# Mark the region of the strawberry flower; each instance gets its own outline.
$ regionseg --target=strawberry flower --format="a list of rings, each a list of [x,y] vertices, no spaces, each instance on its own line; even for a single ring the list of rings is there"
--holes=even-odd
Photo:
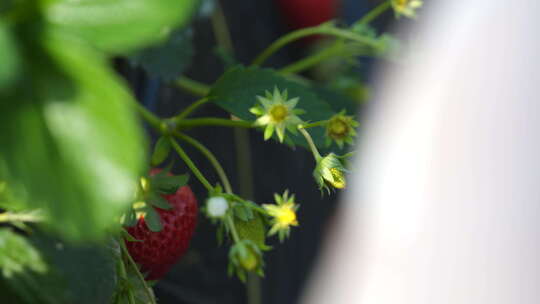
[[[251,108],[250,112],[260,117],[255,121],[255,125],[260,126],[265,126],[264,139],[267,140],[273,135],[274,130],[277,134],[280,142],[283,142],[285,135],[285,131],[288,130],[294,134],[296,134],[297,126],[303,122],[297,115],[304,113],[304,111],[300,109],[294,109],[300,99],[298,97],[288,100],[288,94],[286,89],[282,94],[275,86],[273,93],[266,91],[265,93],[265,97],[257,96],[257,98],[261,105],[257,105]]]
[[[345,111],[343,111],[337,114],[336,114],[330,118],[326,124],[326,146],[330,146],[333,140],[341,149],[345,143],[349,144],[353,144],[353,139],[356,135],[355,127],[359,124],[354,120],[353,116],[349,116],[345,115]]]
[[[263,207],[272,218],[272,227],[268,233],[270,236],[278,233],[280,241],[282,241],[289,236],[290,232],[290,226],[298,226],[298,223],[296,215],[296,211],[299,207],[294,201],[295,197],[293,193],[290,197],[287,189],[282,196],[274,193],[274,198],[277,204],[262,204]]]
[[[338,189],[342,189],[346,187],[346,181],[345,176],[346,170],[341,162],[340,157],[333,153],[329,153],[329,154],[323,157],[318,158],[316,167],[313,173],[313,175],[318,185],[320,190],[325,189],[330,192],[329,186]]]
[[[423,5],[423,1],[421,0],[392,0],[391,3],[395,13],[397,17],[402,16],[402,15],[409,18],[415,18],[416,16],[416,11]]]

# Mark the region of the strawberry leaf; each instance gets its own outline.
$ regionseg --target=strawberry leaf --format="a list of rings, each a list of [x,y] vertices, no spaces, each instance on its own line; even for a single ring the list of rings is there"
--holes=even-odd
[[[139,48],[165,41],[171,29],[182,26],[186,23],[196,7],[197,0],[185,0],[181,1],[171,0],[102,0],[98,1],[92,0],[78,1],[51,1],[50,5],[45,6],[44,16],[47,23],[47,28],[56,29],[75,35],[100,50],[114,54],[126,54]]]
[[[154,232],[158,232],[162,230],[163,228],[160,217],[157,211],[152,207],[148,206],[145,210],[146,214],[145,221],[147,226],[150,230]]]
[[[156,207],[163,209],[168,210],[172,209],[172,207],[166,199],[164,198],[159,194],[155,192],[151,192],[147,200],[148,203]]]
[[[155,145],[154,151],[152,155],[151,162],[151,166],[156,166],[160,164],[166,159],[169,154],[170,150],[170,142],[167,137],[161,136],[158,140]]]
[[[173,194],[177,191],[179,187],[186,185],[189,179],[189,175],[187,174],[180,175],[174,176],[170,176],[163,174],[161,172],[151,177],[150,181],[151,185],[151,189],[153,189],[160,193],[165,194]]]
[[[123,225],[130,227],[135,226],[135,225],[137,222],[136,214],[134,210],[131,208],[126,212]]]

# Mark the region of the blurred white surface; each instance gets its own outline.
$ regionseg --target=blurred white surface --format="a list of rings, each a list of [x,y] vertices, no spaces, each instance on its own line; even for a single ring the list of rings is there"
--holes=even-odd
[[[368,117],[368,125],[349,188],[335,228],[326,243],[326,249],[302,302],[306,304],[410,304],[465,304],[540,303],[540,57],[540,0],[442,1],[419,13],[421,18],[411,36],[415,39],[410,57],[400,69],[383,72],[375,109]]]

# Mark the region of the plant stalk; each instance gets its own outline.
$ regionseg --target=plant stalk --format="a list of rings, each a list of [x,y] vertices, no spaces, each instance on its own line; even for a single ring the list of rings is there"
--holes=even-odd
[[[172,120],[176,122],[177,122],[186,118],[187,117],[197,109],[201,106],[207,103],[212,99],[208,97],[204,97],[196,101],[191,104],[179,114],[171,119]]]
[[[176,127],[181,129],[184,128],[196,127],[205,126],[218,126],[233,127],[246,128],[250,128],[254,127],[253,123],[247,121],[241,120],[233,120],[220,118],[208,117],[198,118],[186,119],[175,121]]]
[[[361,19],[354,23],[354,25],[360,24],[365,25],[369,24],[370,23],[391,7],[391,1],[387,0],[377,6],[371,10],[361,18]]]
[[[174,132],[173,135],[191,145],[202,153],[209,161],[212,165],[216,171],[223,185],[226,192],[230,194],[232,193],[232,188],[229,180],[223,168],[213,153],[197,140],[185,134],[178,132]]]
[[[185,152],[180,146],[176,140],[172,138],[170,138],[170,140],[171,144],[178,154],[186,164],[193,173],[208,191],[212,191],[213,187],[203,175],[197,167]]]
[[[151,304],[157,304],[154,297],[150,291],[150,287],[146,284],[146,282],[144,278],[140,272],[137,265],[129,253],[125,244],[125,240],[120,240],[120,244],[123,255],[126,257],[129,263],[134,270],[138,278],[141,282],[144,288],[148,298],[151,302]]]
[[[253,60],[252,65],[260,65],[266,61],[270,56],[288,44],[305,37],[313,35],[328,35],[351,40],[359,42],[375,48],[379,48],[379,44],[377,40],[370,37],[363,36],[356,33],[330,26],[327,22],[317,26],[300,29],[289,33],[276,40]]]
[[[184,76],[180,76],[175,82],[178,87],[182,89],[195,96],[198,96],[203,97],[209,94],[210,88],[209,86],[205,84],[191,79]]]
[[[298,129],[302,134],[305,138],[311,150],[316,161],[318,161],[321,157],[321,156],[318,150],[315,145],[311,136],[302,126],[299,126]]]

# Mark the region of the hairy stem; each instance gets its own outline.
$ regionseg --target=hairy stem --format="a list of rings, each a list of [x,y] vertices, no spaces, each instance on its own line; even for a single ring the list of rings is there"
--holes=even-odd
[[[125,244],[125,240],[120,240],[121,251],[128,261],[128,262],[132,268],[135,272],[137,276],[144,288],[147,295],[149,301],[151,301],[151,304],[156,304],[155,298],[152,293],[151,294],[150,288],[146,283],[145,279],[144,278],[140,272],[137,265],[129,253]]]
[[[212,165],[216,171],[223,185],[226,192],[228,193],[232,193],[232,188],[228,178],[223,168],[213,153],[197,140],[189,136],[179,132],[174,132],[173,135],[191,145],[202,153],[209,161]]]
[[[337,28],[326,23],[317,26],[300,29],[289,33],[276,40],[253,60],[252,65],[260,65],[266,61],[270,56],[288,44],[307,36],[316,35],[327,35],[356,41],[374,48],[380,48],[379,44],[377,40],[373,38],[364,36],[350,31]]]
[[[335,43],[330,46],[321,50],[314,54],[299,60],[288,65],[280,69],[279,72],[284,74],[295,73],[301,72],[329,58],[331,58],[343,52],[343,43]]]
[[[175,82],[178,87],[184,90],[193,95],[202,97],[207,95],[208,94],[210,90],[209,86],[205,84],[191,79],[184,76],[180,76]]]
[[[128,278],[124,260],[125,256],[122,250],[122,255],[121,253],[122,258],[118,262],[118,268],[120,276],[127,284],[129,284],[129,280]],[[131,304],[136,304],[135,298],[132,289],[128,286],[125,291],[126,291],[128,303]]]
[[[391,3],[390,0],[387,0],[377,6],[371,10],[361,18],[361,19],[354,23],[355,25],[357,24],[361,24],[365,25],[370,23],[391,7]]]
[[[316,160],[320,159],[321,157],[321,156],[318,150],[315,145],[311,136],[302,126],[299,126],[298,129],[302,134],[305,138],[312,152],[315,159]]]
[[[7,211],[7,212],[0,213],[0,223],[11,222],[39,222],[43,220],[44,218],[41,211],[39,210],[30,210],[32,211],[18,212],[11,212]]]
[[[200,118],[186,119],[175,121],[177,128],[185,128],[205,126],[220,126],[231,127],[250,128],[254,127],[253,123],[247,121],[241,120],[234,120],[219,118],[209,117],[204,118]]]
[[[176,122],[177,122],[187,117],[197,109],[201,106],[207,103],[212,99],[208,97],[206,97],[198,100],[194,102],[185,109],[179,114],[171,119]]]
[[[227,213],[226,219],[230,230],[233,237],[234,242],[236,243],[240,242],[240,238],[237,232],[232,215],[228,214]]]
[[[321,120],[323,121],[319,121],[307,124],[302,125],[302,128],[305,129],[315,127],[322,126],[329,122],[327,121],[329,120]]]
[[[180,146],[176,140],[172,138],[170,138],[170,140],[171,144],[178,154],[186,164],[193,173],[208,191],[212,191],[213,187],[203,175],[197,167],[185,152]]]
[[[161,132],[163,132],[166,127],[163,123],[161,119],[151,112],[149,111],[142,105],[136,101],[134,101],[133,104],[143,119],[147,121],[148,123],[149,124],[157,130]]]

